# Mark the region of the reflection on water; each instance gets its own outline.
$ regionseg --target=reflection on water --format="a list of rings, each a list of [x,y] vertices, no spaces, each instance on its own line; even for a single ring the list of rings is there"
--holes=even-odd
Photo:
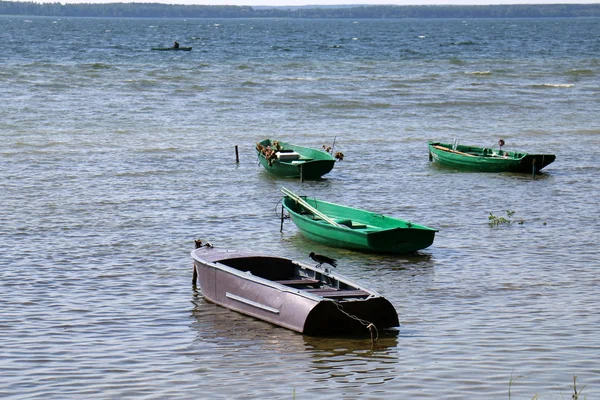
[[[304,347],[301,335],[297,333],[214,304],[206,301],[198,290],[194,290],[192,315],[195,320],[192,326],[197,333],[197,343],[212,343],[217,346],[224,345],[248,346],[253,347],[259,346],[265,350],[282,352],[293,350],[301,351]]]
[[[369,339],[335,338],[317,338],[305,337],[306,346],[313,361],[311,367],[308,372],[318,377],[318,381],[327,381],[333,379],[342,384],[348,384],[359,381],[371,384],[379,384],[395,379],[394,371],[397,360],[398,330],[381,333],[377,342],[373,345]]]
[[[193,289],[193,306],[192,315],[195,320],[193,326],[197,332],[197,341],[201,342],[210,341],[232,341],[264,342],[268,348],[278,349],[272,345],[278,341],[287,342],[281,349],[288,352],[290,344],[296,345],[298,349],[319,351],[335,349],[336,353],[344,347],[349,353],[358,350],[363,351],[367,349],[374,352],[396,345],[399,329],[388,329],[379,331],[374,344],[369,336],[333,337],[315,337],[304,335],[228,309],[206,301],[199,290]]]
[[[264,372],[264,364],[277,365],[281,364],[314,381],[316,375],[318,381],[335,381],[340,384],[360,387],[357,382],[374,384],[381,383],[394,379],[394,366],[396,362],[399,330],[395,329],[380,331],[377,341],[373,344],[369,337],[314,337],[300,334],[244,315],[206,301],[198,291],[193,291],[192,328],[196,333],[195,348],[201,353],[211,353],[211,358],[200,357],[206,368],[211,369],[207,364],[214,358],[214,368],[220,369],[219,375],[227,375],[227,369],[243,366],[250,373],[254,366]],[[248,358],[253,359],[258,351],[261,355],[260,360],[244,361]],[[232,360],[228,363],[223,363],[223,359]]]
[[[378,357],[397,345],[398,341],[399,329],[389,329],[380,331],[376,342],[374,344],[369,338],[363,337],[332,338],[328,337],[314,337],[303,335],[307,350],[315,351],[315,355],[324,356],[335,356],[357,354],[366,357]]]

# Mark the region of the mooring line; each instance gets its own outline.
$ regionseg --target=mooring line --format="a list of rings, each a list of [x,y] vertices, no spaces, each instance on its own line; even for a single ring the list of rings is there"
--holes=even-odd
[[[370,332],[372,345],[374,345],[377,340],[378,340],[378,330],[375,325],[375,324],[369,321],[365,320],[362,319],[343,310],[343,307],[339,302],[335,301],[334,302],[339,311],[341,312],[350,318],[355,320],[357,321],[366,327],[369,331]],[[374,339],[374,335],[373,331],[375,331],[375,337]]]

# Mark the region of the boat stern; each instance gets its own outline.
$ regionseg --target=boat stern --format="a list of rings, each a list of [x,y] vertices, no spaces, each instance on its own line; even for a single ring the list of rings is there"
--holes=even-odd
[[[528,154],[522,159],[519,172],[538,172],[545,167],[553,162],[556,158],[556,156],[552,154]]]
[[[398,327],[399,323],[398,315],[392,304],[383,297],[376,297],[367,299],[343,301],[324,300],[311,310],[305,321],[304,328],[302,333],[313,336],[346,335],[350,334],[365,335],[369,334],[369,324],[373,324],[377,330]]]

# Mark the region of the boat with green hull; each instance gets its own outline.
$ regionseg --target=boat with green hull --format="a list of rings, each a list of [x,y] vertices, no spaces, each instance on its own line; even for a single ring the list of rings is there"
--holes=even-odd
[[[463,170],[469,170],[483,172],[506,172],[529,173],[535,174],[555,160],[556,156],[552,154],[530,154],[522,152],[502,150],[475,146],[456,144],[450,144],[430,141],[428,144],[430,161],[436,162],[441,165]],[[503,145],[504,141],[500,141]]]
[[[279,177],[290,178],[313,179],[318,179],[332,170],[337,159],[327,152],[315,149],[291,144],[284,142],[269,139],[265,139],[256,144],[256,149],[259,161],[267,171]]]
[[[283,206],[303,236],[309,239],[329,246],[367,252],[384,253],[406,253],[413,252],[427,248],[433,243],[437,229],[432,228],[403,220],[368,211],[327,202],[310,197],[298,196],[286,189],[282,188],[284,195],[282,202]]]

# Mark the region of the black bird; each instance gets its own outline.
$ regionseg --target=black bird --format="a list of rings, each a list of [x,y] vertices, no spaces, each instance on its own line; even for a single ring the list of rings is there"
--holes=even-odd
[[[318,263],[318,267],[322,265],[324,263],[329,264],[334,267],[337,267],[337,260],[329,257],[311,252],[309,255],[310,258]]]

